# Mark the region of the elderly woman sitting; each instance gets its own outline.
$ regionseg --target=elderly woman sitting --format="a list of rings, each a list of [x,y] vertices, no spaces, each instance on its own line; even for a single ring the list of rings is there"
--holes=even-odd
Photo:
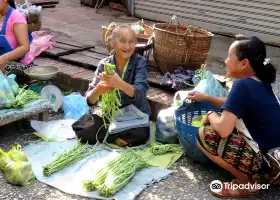
[[[144,113],[151,115],[151,110],[146,96],[149,89],[147,79],[147,63],[145,58],[135,53],[135,48],[137,40],[135,31],[128,26],[122,25],[114,29],[111,36],[111,44],[115,51],[114,55],[106,58],[100,62],[95,74],[95,77],[89,87],[86,96],[88,103],[93,105],[97,103],[100,97],[104,94],[116,88],[120,90],[120,100],[123,108],[124,107],[132,104]],[[138,130],[137,134],[124,137],[118,137],[129,143],[126,138],[131,138],[131,140],[136,140],[140,143],[144,143],[148,137],[147,129],[143,129],[143,131]],[[108,75],[104,74],[104,60],[112,64],[116,65],[116,67],[114,75]]]

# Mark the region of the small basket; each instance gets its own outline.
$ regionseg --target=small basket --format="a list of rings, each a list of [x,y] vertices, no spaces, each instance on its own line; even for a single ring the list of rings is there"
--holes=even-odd
[[[175,120],[175,124],[178,131],[178,136],[180,143],[183,148],[186,155],[194,160],[203,163],[209,163],[209,160],[197,146],[196,137],[199,128],[191,125],[192,119],[195,115],[202,115],[207,114],[208,111],[214,111],[220,113],[220,109],[214,107],[207,103],[195,103],[197,102],[189,104],[185,103],[178,108],[175,112],[174,116]]]
[[[180,24],[177,25],[169,23],[159,23],[154,25],[154,35],[155,39],[154,48],[154,59],[157,65],[163,73],[168,72],[174,71],[177,67],[190,68],[199,68],[206,61],[211,44],[213,34],[205,30],[195,27],[190,28]]]

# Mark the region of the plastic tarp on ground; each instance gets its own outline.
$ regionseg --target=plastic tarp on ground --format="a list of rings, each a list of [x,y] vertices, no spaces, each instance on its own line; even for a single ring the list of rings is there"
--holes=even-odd
[[[53,174],[49,177],[44,177],[42,173],[43,168],[41,167],[51,162],[52,160],[66,149],[73,147],[78,142],[75,139],[62,142],[38,142],[27,146],[24,150],[28,157],[29,161],[32,165],[33,170],[36,177],[39,181],[49,185],[69,194],[77,195],[99,199],[132,200],[148,186],[165,178],[173,172],[171,170],[158,168],[148,168],[136,173],[130,182],[121,190],[111,198],[107,198],[101,197],[97,191],[91,192],[87,192],[83,189],[82,180],[88,180],[93,173],[101,163],[119,154],[113,151],[103,150],[98,151],[94,154],[82,160],[75,164],[63,169],[58,172]]]

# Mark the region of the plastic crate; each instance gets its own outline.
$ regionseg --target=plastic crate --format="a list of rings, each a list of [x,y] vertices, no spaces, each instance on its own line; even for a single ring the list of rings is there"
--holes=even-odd
[[[191,125],[192,119],[195,115],[202,115],[207,114],[208,111],[214,111],[219,113],[220,111],[221,110],[207,103],[198,103],[194,102],[196,103],[190,103],[192,104],[185,103],[178,108],[175,112],[175,119],[176,127],[178,131],[178,135],[179,141],[184,150],[186,156],[191,158],[195,161],[197,161],[203,163],[211,163],[207,156],[198,148],[196,140],[197,133],[199,129],[198,127],[195,127]]]

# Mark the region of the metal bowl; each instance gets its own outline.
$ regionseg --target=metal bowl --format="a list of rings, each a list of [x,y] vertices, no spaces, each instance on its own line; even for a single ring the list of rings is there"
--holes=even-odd
[[[48,80],[54,77],[59,72],[59,68],[52,66],[36,66],[29,68],[25,70],[24,71],[25,74],[30,78],[34,80],[39,80],[43,81]]]

